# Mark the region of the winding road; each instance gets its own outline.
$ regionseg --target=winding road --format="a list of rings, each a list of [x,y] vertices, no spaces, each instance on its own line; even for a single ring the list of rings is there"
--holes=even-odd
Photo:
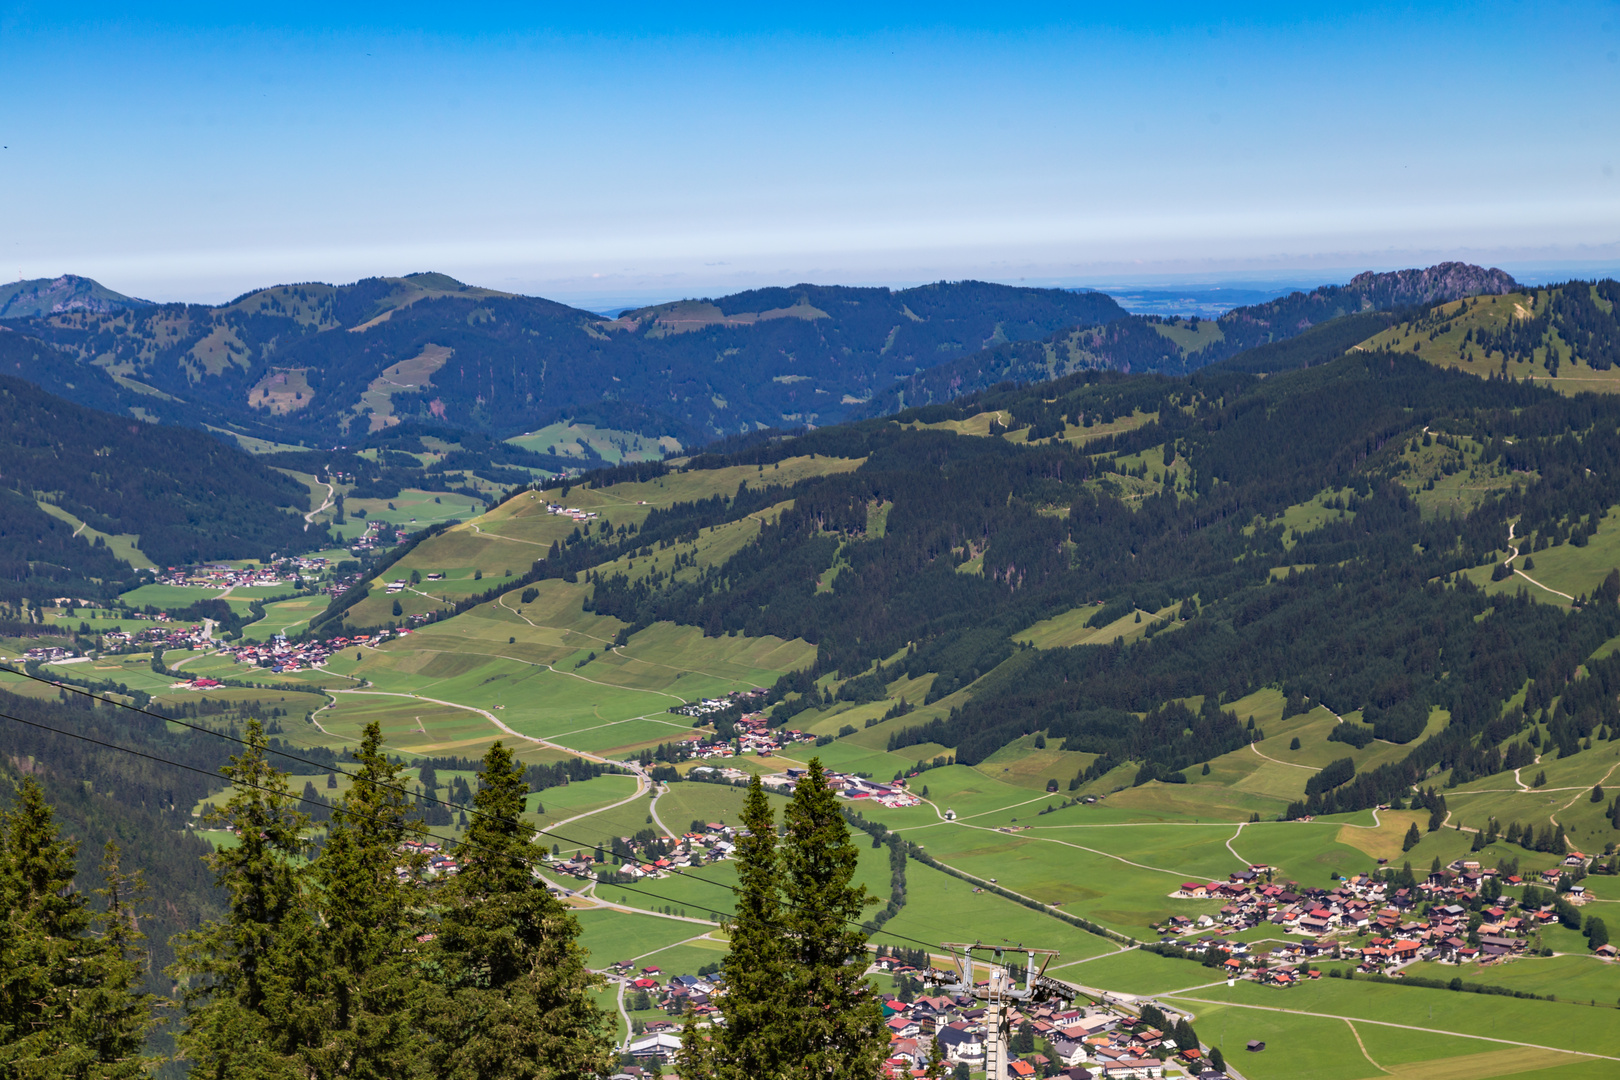
[[[637,788],[634,794],[627,798],[606,806],[548,825],[547,829],[554,829],[567,824],[632,802],[646,794],[653,785],[646,772],[637,763],[614,761],[597,754],[568,747],[558,743],[521,733],[507,725],[491,712],[487,710],[442,699],[431,698],[420,694],[359,689],[326,690],[331,695],[342,694],[399,697],[423,701],[443,706],[477,713],[502,732],[512,737],[549,749],[573,755],[601,764],[609,764],[626,768],[637,778]]]

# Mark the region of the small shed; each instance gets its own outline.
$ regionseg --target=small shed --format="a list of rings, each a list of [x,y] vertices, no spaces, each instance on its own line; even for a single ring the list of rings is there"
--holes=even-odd
[[[1251,1040],[1247,1042],[1246,1049],[1250,1052],[1259,1052],[1264,1050],[1266,1046],[1265,1041],[1255,1040]]]

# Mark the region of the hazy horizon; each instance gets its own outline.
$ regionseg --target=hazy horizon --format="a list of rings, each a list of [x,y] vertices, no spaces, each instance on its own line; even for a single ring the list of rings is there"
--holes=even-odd
[[[1620,14],[1613,3],[1365,6],[1326,13],[1266,4],[1228,15],[1203,5],[837,6],[802,12],[719,5],[688,11],[628,5],[606,20],[579,9],[452,11],[408,4],[338,10],[295,3],[246,15],[194,4],[147,8],[9,4],[0,41],[0,86],[15,106],[0,127],[1,273],[14,278],[80,273],[137,296],[214,302],[280,280],[346,280],[432,269],[482,284],[592,307],[801,281],[899,284],[965,278],[1069,286],[1156,277],[1296,279],[1457,259],[1500,267],[1620,265],[1620,153],[1612,102],[1620,97]]]
[[[1228,308],[1323,285],[1347,283],[1355,274],[1428,266],[1445,259],[1422,262],[1296,270],[1274,269],[1264,274],[1240,270],[1184,274],[1173,273],[1043,279],[994,277],[984,275],[876,280],[845,280],[784,276],[728,285],[695,283],[685,291],[647,289],[571,291],[505,287],[483,280],[452,275],[467,284],[544,298],[594,312],[607,313],[683,300],[719,297],[754,288],[808,284],[828,286],[883,287],[899,290],[944,280],[976,279],[1014,285],[1110,292],[1131,312],[1190,312],[1202,314],[1211,307]],[[115,292],[156,303],[221,304],[261,288],[318,281],[343,286],[362,278],[334,279],[307,275],[258,281],[245,288],[220,288],[175,295],[154,295],[121,286],[120,282],[64,269],[61,273],[38,275],[45,280],[71,274],[91,278]],[[1523,284],[1534,285],[1577,278],[1620,276],[1620,261],[1579,263],[1509,263],[1498,266]],[[1238,294],[1227,303],[1174,305],[1161,302],[1134,306],[1124,298],[1129,293],[1149,294],[1161,300],[1183,293],[1200,296],[1224,291]],[[384,274],[366,274],[361,277],[398,276],[421,272],[446,272],[430,266]]]

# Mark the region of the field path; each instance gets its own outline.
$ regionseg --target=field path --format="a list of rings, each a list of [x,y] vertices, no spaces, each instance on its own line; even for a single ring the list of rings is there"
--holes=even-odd
[[[1549,1053],[1572,1055],[1620,1062],[1620,1057],[1488,1036],[1357,1017],[1355,1022],[1465,1039],[1470,1039],[1535,1049]],[[1177,999],[1224,1007],[1248,1009],[1335,1020],[1347,1020],[1342,1015],[1191,997],[1181,997]],[[1166,998],[1173,995],[1158,995]]]
[[[1555,826],[1559,825],[1556,814],[1567,810],[1582,798],[1582,794],[1578,793],[1567,802],[1553,811],[1549,816],[1549,821]],[[1620,767],[1620,761],[1616,761],[1595,785],[1599,787],[1608,782],[1615,770]],[[1592,788],[1583,787],[1575,789],[1579,792],[1590,792]],[[1566,788],[1550,789],[1542,788],[1541,791],[1556,790],[1572,790]]]
[[[1319,771],[1315,767],[1282,761],[1259,752],[1257,743],[1249,743],[1250,747],[1256,755],[1266,760],[1278,764],[1314,772]]]
[[[327,494],[325,500],[320,506],[304,515],[305,530],[306,532],[316,516],[333,505],[335,498],[335,489],[333,484],[317,481],[327,488]]]
[[[507,597],[518,590],[514,589],[498,597],[497,605],[520,619],[532,628],[553,630],[563,634],[574,634],[607,644],[612,648],[612,639],[603,638],[575,629],[549,626],[535,623],[522,614],[520,610],[508,607],[505,602]]]
[[[1531,577],[1515,565],[1512,572],[1535,586],[1555,595],[1565,598],[1573,603],[1574,597],[1549,587]],[[1511,562],[1516,559],[1520,551],[1519,547],[1513,544],[1516,524],[1510,521],[1508,539],[1510,553],[1505,562]]]
[[[318,713],[336,705],[338,701],[334,698],[329,697],[327,703],[322,705],[311,713],[309,718],[311,723],[320,731],[325,735],[331,736],[333,733],[324,728],[317,719]]]
[[[1153,866],[1136,862],[1110,852],[1081,845],[1055,838],[1036,836],[1031,835],[1028,839],[1057,844],[1103,856],[1138,868],[1182,878],[1187,877],[1183,872]],[[1000,832],[1000,830],[986,826],[963,824],[960,820],[953,823],[969,829],[991,832]],[[968,873],[958,868],[952,867],[960,873]],[[1043,904],[1043,907],[1051,906]]]
[[[650,694],[675,700],[683,704],[689,704],[689,701],[681,696],[658,691],[626,686],[590,679],[573,672],[560,670],[549,664],[538,663],[502,654],[491,654],[501,658],[537,667],[541,667],[556,674],[574,678],[598,686],[629,692]]]
[[[492,538],[510,542],[514,542],[549,548],[544,542],[527,540],[503,535],[497,532],[485,532],[477,523],[469,523],[474,533],[482,537]]]
[[[1098,954],[1098,955],[1053,966],[1048,971],[1053,972],[1100,959],[1116,957],[1121,953],[1136,950],[1140,945],[1122,945],[1110,939],[1103,939],[1119,946],[1115,952]]]
[[[1382,1072],[1389,1073],[1390,1070],[1384,1069],[1379,1063],[1372,1059],[1353,1021],[1349,1018],[1344,1018],[1346,1023],[1349,1027],[1363,1055],[1369,1063]]]
[[[1239,824],[1236,831],[1233,836],[1226,841],[1225,845],[1232,854],[1247,866],[1252,865],[1252,863],[1239,854],[1232,845],[1234,841],[1240,837],[1244,828],[1249,823],[1245,822]]]
[[[644,953],[630,958],[631,962],[652,956],[671,949],[697,941],[711,939],[711,930]]]
[[[348,694],[410,698],[477,713],[505,734],[543,747],[574,755],[601,764],[623,765],[627,763],[613,761],[590,752],[579,750],[533,736],[529,736],[512,729],[492,713],[483,709],[446,700],[427,697],[422,694],[359,689],[327,690],[328,694]],[[637,769],[638,785],[637,797],[645,793],[646,776]]]
[[[635,792],[625,799],[546,825],[542,831],[549,832],[565,826],[573,822],[597,815],[638,800],[646,794],[649,785],[644,773],[636,772],[637,787]]]
[[[986,811],[953,819],[947,819],[944,813],[934,801],[918,796],[921,801],[933,809],[938,819],[936,822],[913,827],[912,830],[936,827],[945,824],[960,824],[971,818],[990,815],[1038,802],[1051,800],[1051,793],[1044,793],[1034,798]],[[963,826],[971,828],[987,828],[982,826]]]

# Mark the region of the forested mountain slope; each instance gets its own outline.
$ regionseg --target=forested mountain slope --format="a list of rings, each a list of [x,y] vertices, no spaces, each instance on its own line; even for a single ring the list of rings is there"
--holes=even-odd
[[[776,723],[842,700],[895,702],[882,724],[891,750],[947,748],[969,765],[1034,732],[1096,757],[1076,782],[1134,761],[1138,779],[1164,778],[1246,745],[1255,735],[1220,705],[1271,687],[1351,716],[1342,736],[1358,747],[1374,737],[1412,749],[1334,797],[1347,807],[1385,800],[1438,768],[1462,777],[1499,771],[1537,718],[1505,707],[1534,679],[1550,706],[1587,656],[1620,634],[1620,576],[1603,556],[1608,510],[1620,501],[1620,399],[1587,395],[1572,399],[1518,382],[1469,378],[1397,352],[1361,351],[1331,362],[1265,378],[1217,369],[1180,379],[1093,372],[695,458],[684,470],[740,470],[737,494],[640,514],[638,528],[577,534],[542,558],[512,593],[538,579],[581,580],[586,610],[620,620],[632,651],[641,629],[671,623],[700,627],[705,635],[803,639],[818,647],[813,665],[780,681],[770,694]],[[1535,738],[1571,753],[1620,729],[1613,700],[1540,713]],[[1563,549],[1593,551],[1563,578],[1570,600],[1499,566],[1510,546],[1549,561]],[[728,555],[694,563],[702,535],[748,517],[748,539]],[[843,461],[838,470],[773,487],[780,462]],[[1030,647],[1034,626],[1059,627],[1037,648]],[[602,486],[633,478],[623,471],[592,480]]]
[[[306,531],[301,511],[309,509],[305,485],[200,431],[155,425],[86,408],[50,395],[24,380],[0,374],[0,499],[6,500],[0,522],[0,595],[7,599],[61,595],[109,596],[136,575],[98,539],[92,542],[83,532],[134,536],[141,551],[158,565],[177,565],[212,558],[246,558],[301,549],[326,540],[325,532]],[[47,513],[40,504],[49,504],[57,513]]]
[[[610,319],[549,301],[467,286],[443,275],[419,274],[404,278],[369,279],[343,287],[307,283],[260,290],[218,307],[173,304],[99,311],[80,308],[9,321],[13,329],[50,342],[118,378],[125,405],[161,418],[196,422],[200,405],[214,425],[286,442],[331,445],[406,420],[510,436],[607,401],[623,403],[664,419],[665,434],[696,431],[702,435],[834,421],[900,377],[997,343],[1046,337],[1056,331],[1119,319],[1125,312],[1106,296],[968,282],[942,283],[903,291],[801,285],[663,305]]]
[[[1500,296],[1480,297],[1443,304],[1417,313],[1360,342],[1361,348],[1405,351],[1436,364],[1484,377],[1529,379],[1547,383],[1567,392],[1620,390],[1620,282],[1608,279],[1592,282],[1574,281],[1546,288],[1516,290]]]
[[[1043,340],[1000,345],[928,370],[897,384],[863,409],[863,415],[882,415],[903,407],[950,400],[953,396],[1006,380],[1026,381],[1048,379],[1081,370],[1111,369],[1126,372],[1184,374],[1265,346],[1287,341],[1316,326],[1353,315],[1429,305],[1468,296],[1505,294],[1517,286],[1506,272],[1458,263],[1444,263],[1424,269],[1359,274],[1345,285],[1324,285],[1308,293],[1298,292],[1261,304],[1236,308],[1215,320],[1133,316],[1095,328],[1060,333]],[[1389,324],[1370,314],[1355,325],[1361,340]],[[1347,339],[1332,355],[1338,355],[1356,341]]]
[[[145,983],[150,991],[167,993],[172,987],[163,970],[172,959],[170,937],[222,912],[222,897],[213,889],[213,876],[201,859],[210,846],[191,831],[193,808],[199,800],[225,787],[217,772],[227,761],[233,745],[223,740],[172,730],[161,720],[75,697],[63,702],[38,700],[0,690],[0,733],[6,753],[0,755],[0,811],[10,810],[21,776],[31,776],[46,789],[65,834],[77,843],[77,887],[86,893],[100,887],[99,865],[104,845],[111,839],[122,847],[125,870],[142,870],[152,894],[143,923],[149,955]],[[90,740],[128,748],[161,761],[120,752]]]

